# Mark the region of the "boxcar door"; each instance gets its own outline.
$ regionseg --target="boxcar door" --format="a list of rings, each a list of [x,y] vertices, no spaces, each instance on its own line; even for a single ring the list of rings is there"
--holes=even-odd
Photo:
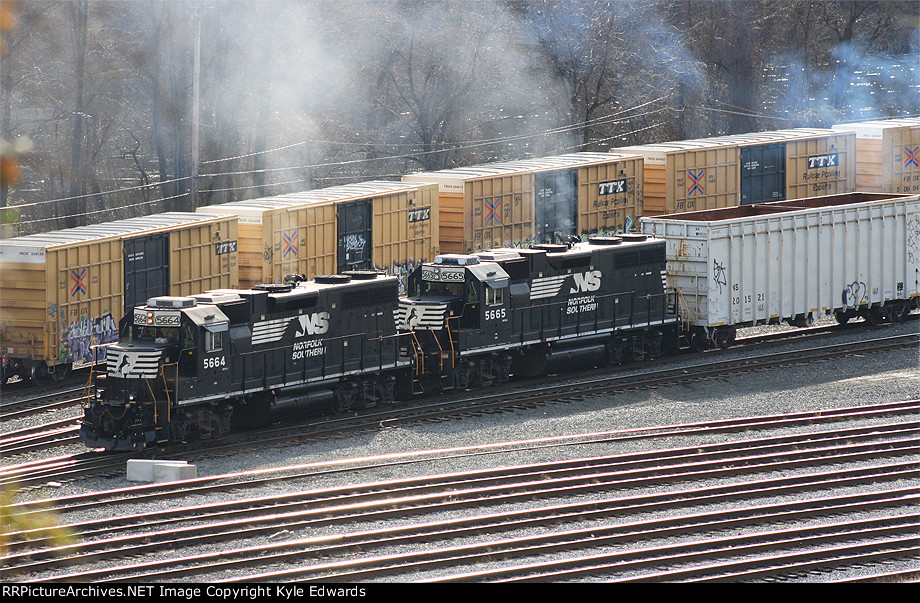
[[[578,203],[577,169],[535,174],[535,238],[537,243],[551,243],[564,242],[568,237],[576,234]]]
[[[337,267],[339,273],[348,270],[373,269],[372,246],[372,200],[368,199],[342,204],[337,207],[338,219],[338,244]]]
[[[125,240],[124,251],[124,301],[125,311],[145,303],[149,298],[169,295],[170,274],[169,269],[170,250],[168,232]]]
[[[785,143],[770,144],[741,148],[741,173],[740,184],[742,205],[781,200],[785,200],[786,179],[785,175],[786,161],[786,147]]]

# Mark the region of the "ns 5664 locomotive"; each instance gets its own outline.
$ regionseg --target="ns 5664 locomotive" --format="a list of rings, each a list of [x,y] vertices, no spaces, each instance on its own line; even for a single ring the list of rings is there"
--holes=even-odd
[[[250,290],[220,290],[189,297],[154,297],[121,320],[119,342],[106,346],[105,365],[97,369],[80,434],[89,447],[116,450],[134,450],[184,440],[213,437],[234,427],[266,424],[285,414],[320,405],[339,412],[451,389],[483,386],[506,381],[512,374],[537,375],[558,360],[585,356],[607,364],[652,357],[671,351],[677,345],[678,323],[665,288],[665,242],[640,235],[623,235],[570,245],[544,245],[529,249],[499,249],[472,255],[444,255],[419,267],[408,279],[408,296],[399,298],[397,279],[367,272],[320,276],[310,281],[258,286]]]

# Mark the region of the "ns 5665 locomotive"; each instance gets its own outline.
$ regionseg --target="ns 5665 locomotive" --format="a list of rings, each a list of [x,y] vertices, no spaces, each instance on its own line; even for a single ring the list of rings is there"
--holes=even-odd
[[[409,277],[407,296],[399,298],[396,278],[361,271],[244,290],[218,290],[194,296],[153,298],[122,319],[119,342],[106,346],[105,364],[96,371],[80,434],[89,447],[116,450],[134,450],[184,440],[213,437],[234,427],[267,424],[286,414],[321,405],[339,412],[451,389],[484,386],[507,380],[512,375],[539,375],[558,360],[584,356],[608,364],[652,357],[671,351],[678,343],[678,322],[665,287],[665,242],[642,235],[623,235],[570,245],[543,245],[528,249],[501,249],[470,255],[442,255],[416,269]]]

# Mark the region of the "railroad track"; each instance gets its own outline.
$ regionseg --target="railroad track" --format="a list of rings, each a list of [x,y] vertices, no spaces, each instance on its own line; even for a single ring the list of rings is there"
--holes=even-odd
[[[169,447],[165,453],[192,458],[197,454],[217,455],[238,453],[252,448],[286,444],[305,439],[320,438],[428,421],[438,421],[465,415],[509,411],[563,401],[570,402],[619,391],[654,387],[794,364],[832,359],[855,353],[864,353],[914,347],[918,344],[918,335],[910,334],[844,344],[834,344],[790,352],[774,352],[740,359],[720,360],[721,355],[704,356],[701,364],[676,368],[651,368],[633,375],[599,374],[560,384],[542,381],[540,386],[531,381],[524,390],[518,385],[492,390],[479,390],[468,396],[458,394],[433,398],[428,401],[404,406],[389,406],[340,417],[313,418],[304,423],[240,433],[208,441]],[[45,467],[38,463],[29,463],[0,468],[0,485],[12,482],[25,486],[40,484],[48,480],[59,481],[94,474],[123,470],[124,457],[120,455],[105,456],[73,455],[73,462],[62,466],[56,457],[51,467]],[[79,424],[34,434],[20,434],[12,441],[0,440],[0,448],[8,459],[16,451],[28,452],[76,442]],[[153,450],[133,455],[139,459],[159,453]]]
[[[578,455],[635,435],[626,433],[454,450],[453,455],[492,455],[498,464],[510,448],[565,447],[574,458],[392,480],[349,481],[327,488],[309,488],[325,472],[360,476],[406,458],[279,471],[242,479],[238,475],[163,486],[145,486],[51,501],[64,515],[105,504],[104,516],[68,526],[82,541],[66,547],[36,548],[28,532],[10,532],[13,548],[2,560],[8,576],[22,575],[25,581],[87,580],[100,581],[166,580],[180,577],[201,580],[454,581],[602,579],[607,580],[719,580],[780,579],[794,571],[821,571],[880,559],[911,560],[920,554],[917,532],[920,489],[916,483],[919,402],[903,402],[898,419],[791,434],[785,430],[810,424],[808,417],[781,416],[748,418],[762,436],[606,455]],[[181,501],[219,491],[220,502],[162,508],[163,496]],[[303,484],[308,488],[273,496],[265,493],[270,479]],[[681,426],[655,435],[654,444],[687,432],[699,433],[701,426]],[[32,503],[15,508],[23,516],[40,511]],[[156,503],[157,510],[140,511],[146,502]],[[839,420],[853,414],[835,411]],[[200,553],[202,545],[219,549]],[[113,511],[123,504],[132,512]]]
[[[8,421],[27,416],[40,414],[80,405],[81,397],[86,392],[86,386],[82,387],[73,387],[38,393],[32,393],[26,396],[12,399],[5,399],[0,408],[0,421]]]

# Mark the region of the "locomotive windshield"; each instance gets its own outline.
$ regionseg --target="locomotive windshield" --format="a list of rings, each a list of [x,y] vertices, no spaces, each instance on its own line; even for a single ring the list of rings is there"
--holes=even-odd
[[[161,344],[170,344],[181,343],[186,346],[194,343],[194,337],[191,328],[187,326],[183,330],[178,327],[160,327],[148,326],[128,325],[122,337],[123,341],[130,343],[140,343],[138,342]]]
[[[459,297],[463,296],[464,282],[442,282],[420,281],[420,295],[438,295]]]

